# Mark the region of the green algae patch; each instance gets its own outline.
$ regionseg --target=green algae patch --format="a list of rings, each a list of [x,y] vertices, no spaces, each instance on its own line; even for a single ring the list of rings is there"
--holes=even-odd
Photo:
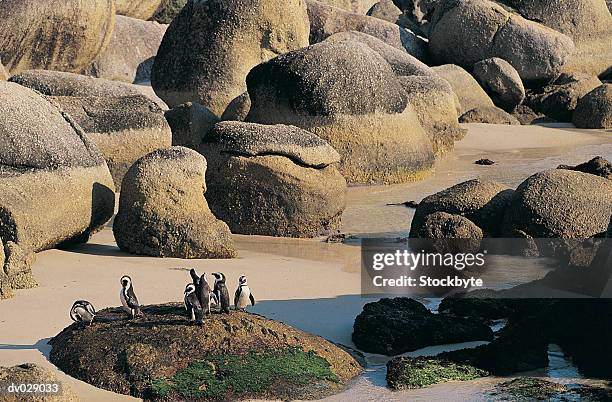
[[[476,368],[466,364],[460,364],[445,360],[418,357],[420,358],[399,357],[391,360],[387,365],[387,380],[389,387],[395,390],[421,388],[436,384],[452,381],[466,381],[490,375],[487,371]]]
[[[292,391],[295,388],[327,383],[339,383],[339,378],[330,370],[330,364],[323,358],[312,352],[305,352],[297,347],[280,351],[270,351],[262,353],[250,353],[244,356],[236,355],[210,356],[192,363],[184,369],[178,372],[171,378],[154,379],[151,384],[151,396],[165,398],[177,396],[181,398],[222,400],[272,396],[283,399],[291,399],[295,397]]]

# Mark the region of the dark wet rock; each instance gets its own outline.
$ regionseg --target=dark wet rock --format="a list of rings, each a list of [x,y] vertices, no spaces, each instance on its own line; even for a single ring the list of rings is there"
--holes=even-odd
[[[237,256],[229,228],[211,213],[204,195],[206,191],[205,175],[207,167],[206,160],[195,151],[182,147],[173,147],[152,152],[135,162],[124,177],[119,204],[119,211],[114,220],[113,230],[117,244],[120,249],[134,254],[161,257],[188,258],[232,258]]]
[[[459,121],[462,123],[476,123],[497,124],[516,125],[520,125],[520,122],[515,117],[501,109],[494,106],[490,106],[486,107],[479,107],[472,109],[460,116]]]
[[[542,113],[537,112],[532,109],[528,106],[524,105],[519,105],[512,111],[511,115],[515,117],[523,125],[527,125],[543,123],[553,123],[557,121],[546,116]]]
[[[574,50],[573,41],[567,36],[544,26],[511,13],[495,2],[484,0],[443,0],[438,3],[430,20],[429,49],[436,63],[453,63],[469,69],[477,62],[493,57],[503,58],[516,69],[522,80],[527,81],[547,80],[556,77]]]
[[[90,65],[110,40],[115,19],[113,0],[84,1],[78,0],[4,0],[0,5],[0,58],[9,72],[15,74],[31,69],[45,69],[78,72]]]
[[[172,133],[161,109],[151,100],[142,95],[121,97],[54,97],[53,99],[73,118],[104,156],[114,181],[116,189],[120,190],[123,178],[132,164],[142,157],[155,150],[170,147],[172,142]]]
[[[604,158],[598,156],[584,163],[574,166],[562,165],[557,168],[562,169],[578,171],[595,175],[606,178],[612,180],[612,164]]]
[[[398,78],[409,98],[410,104],[418,115],[419,121],[429,137],[436,155],[440,156],[452,150],[455,142],[463,138],[467,131],[459,126],[456,107],[456,96],[450,84],[442,78],[434,76],[407,76]]]
[[[504,0],[500,2],[513,6],[524,18],[536,21],[568,36],[573,39],[576,48],[562,69],[566,72],[583,73],[597,76],[610,67],[610,60],[612,60],[612,46],[610,46],[610,39],[612,35],[612,17],[603,0],[552,0],[548,1],[532,0]]]
[[[366,14],[370,16],[384,20],[393,23],[397,23],[398,20],[403,13],[394,3],[393,0],[381,0],[370,8]]]
[[[518,229],[535,238],[545,238],[580,239],[588,238],[605,231],[608,226],[609,218],[612,213],[612,181],[590,174],[567,170],[555,169],[538,173],[525,180],[517,189],[506,212],[503,227],[503,233],[509,234]]]
[[[101,154],[73,119],[62,111],[60,106],[31,90],[10,82],[0,82],[0,212],[0,236],[5,244],[10,241],[17,243],[19,247],[31,253],[55,247],[61,243],[87,239],[90,233],[95,232],[109,220],[114,210],[114,186],[107,166]]]
[[[476,160],[474,163],[477,165],[486,166],[494,165],[496,162],[492,160],[487,158],[483,158],[483,159]]]
[[[156,22],[144,21],[119,15],[116,19],[115,25],[111,39],[104,51],[99,54],[92,64],[82,73],[96,77],[133,83],[150,82],[153,60],[156,55],[167,27]]]
[[[421,388],[450,381],[467,381],[490,375],[487,371],[478,369],[469,365],[461,364],[434,358],[422,357],[413,358],[409,357],[398,357],[391,360],[387,363],[387,372],[386,379],[390,388],[394,390],[399,390]]]
[[[567,122],[571,122],[574,111],[576,108],[579,100],[589,92],[601,85],[601,81],[597,77],[584,74],[563,74],[551,84],[537,91],[530,91],[525,102],[530,108],[554,119],[558,121]]]
[[[170,110],[165,113],[165,117],[171,127],[172,133],[172,146],[183,146],[197,151],[201,146],[203,139],[211,128],[220,121],[218,117],[207,108],[197,103],[186,103]]]
[[[495,105],[503,109],[509,113],[517,106],[522,103],[525,96],[525,89],[518,73],[511,64],[500,58],[495,57],[480,61],[474,64],[473,70],[473,74],[479,83],[491,97]]]
[[[311,132],[322,138],[338,151],[342,157],[339,168],[349,183],[396,183],[414,180],[429,172],[434,163],[434,156],[430,140],[421,126],[417,115],[408,102],[408,97],[390,66],[382,56],[363,43],[347,41],[331,42],[326,41],[278,57],[253,69],[246,78],[252,105],[246,121],[264,124],[280,124],[296,126]],[[362,65],[368,65],[368,69],[363,69]]]
[[[172,21],[179,13],[186,4],[188,0],[162,0],[162,1],[154,16],[150,19],[158,22],[162,24],[170,24]]]
[[[155,94],[148,91],[149,87],[87,76],[72,73],[42,70],[28,70],[11,77],[10,81],[35,90],[45,95],[52,96],[95,97],[113,97],[134,96],[143,95],[152,100],[162,108],[166,107],[160,99],[155,96]]]
[[[411,237],[415,237],[417,233],[423,225],[427,215],[436,212],[444,212],[464,216],[480,227],[486,234],[493,235],[497,234],[507,208],[514,192],[505,186],[495,182],[479,179],[474,179],[454,186],[425,198],[421,201],[413,219],[411,229]]]
[[[245,92],[232,100],[222,115],[221,118],[222,121],[244,121],[248,115],[251,107],[251,101],[248,92]]]
[[[475,108],[482,107],[493,107],[494,105],[491,99],[473,77],[464,69],[456,65],[449,65],[436,66],[432,68],[439,76],[449,82],[453,90],[458,97],[460,105],[459,116]]]
[[[398,49],[403,50],[420,60],[428,61],[427,42],[410,31],[397,25],[377,18],[351,13],[339,8],[331,6],[315,0],[306,0],[310,22],[310,43],[315,44],[323,41],[333,34],[349,31],[358,31],[375,37]]]
[[[264,0],[235,1],[231,0],[190,1],[172,22],[165,35],[155,59],[151,83],[156,92],[171,108],[187,102],[197,102],[205,106],[218,116],[222,114],[230,102],[246,90],[245,77],[253,67],[286,52],[307,46],[309,30],[306,6],[303,0],[289,0],[281,2]]]
[[[434,345],[481,340],[488,341],[493,339],[493,333],[489,327],[477,320],[472,320],[459,317],[442,316],[431,313],[427,308],[417,301],[407,298],[400,298],[388,299],[384,298],[377,302],[366,304],[362,312],[355,319],[353,334],[352,338],[357,347],[365,352],[389,355],[395,355]]]
[[[596,88],[587,94],[579,100],[572,120],[576,127],[583,128],[591,128],[608,129],[612,128],[612,83],[607,83]]]
[[[346,182],[335,166],[340,158],[337,152],[327,143],[318,137],[297,127],[278,125],[273,126],[236,122],[223,122],[214,126],[205,138],[200,151],[208,161],[207,183],[209,190],[207,196],[211,209],[216,216],[226,222],[234,233],[292,237],[312,237],[328,234],[338,229],[345,206]]]
[[[357,361],[346,352],[328,341],[295,329],[282,323],[247,313],[213,314],[207,317],[204,326],[193,325],[189,322],[183,305],[178,303],[143,307],[144,316],[127,322],[123,310],[116,308],[101,310],[92,325],[84,328],[76,323],[68,327],[52,339],[51,361],[63,371],[72,376],[88,383],[117,393],[155,400],[179,399],[200,400],[235,400],[248,398],[297,399],[317,399],[339,392],[354,377],[362,371]],[[300,368],[299,375],[295,370],[296,366]]]
[[[443,212],[434,212],[425,217],[423,223],[414,234],[411,231],[411,236],[421,239],[429,239],[433,240],[430,244],[438,253],[476,253],[480,249],[480,245],[483,238],[483,232],[478,226],[468,219],[459,215],[454,215]]]
[[[438,308],[439,314],[450,314],[458,316],[480,318],[490,320],[502,319],[507,318],[514,314],[515,310],[513,300],[500,298],[496,293],[488,290],[476,290],[465,293],[460,293],[443,299]]]
[[[58,384],[58,394],[51,393],[31,395],[26,398],[22,397],[25,394],[3,395],[3,402],[19,402],[25,400],[36,402],[78,402],[80,399],[68,384],[60,379],[57,374],[49,369],[41,367],[32,363],[26,363],[11,367],[4,367],[0,366],[0,383],[6,386],[13,384],[17,385],[22,384],[48,384],[52,386]]]
[[[424,63],[402,49],[398,49],[375,37],[366,33],[355,31],[348,31],[334,34],[325,40],[326,43],[332,43],[346,41],[357,41],[364,44],[382,56],[391,66],[396,75],[401,76],[435,76],[434,71]]]

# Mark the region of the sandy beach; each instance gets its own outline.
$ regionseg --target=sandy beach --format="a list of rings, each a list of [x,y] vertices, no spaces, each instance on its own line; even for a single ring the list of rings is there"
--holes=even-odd
[[[110,223],[88,243],[68,250],[50,250],[38,254],[33,270],[40,287],[18,291],[14,298],[0,302],[0,365],[8,366],[26,362],[38,363],[46,367],[54,367],[46,360],[50,349],[46,342],[71,323],[68,311],[74,300],[87,298],[99,309],[119,304],[119,278],[125,274],[131,275],[142,305],[182,300],[182,289],[189,280],[188,269],[195,268],[200,272],[224,271],[233,290],[240,275],[246,273],[258,303],[251,311],[321,336],[331,341],[350,346],[353,321],[365,303],[374,300],[360,297],[360,257],[358,243],[329,244],[319,240],[299,240],[235,235],[239,258],[232,260],[194,260],[162,259],[134,256],[120,251],[114,241]],[[344,214],[342,232],[358,237],[394,237],[407,235],[414,210],[401,206],[387,205],[411,200],[420,201],[423,197],[457,183],[476,177],[486,177],[514,187],[531,174],[563,164],[578,164],[598,155],[612,160],[612,133],[601,130],[577,130],[565,125],[549,127],[537,126],[510,126],[470,124],[467,137],[456,144],[456,150],[438,162],[434,173],[423,181],[395,186],[365,186],[349,188],[347,209]],[[492,377],[470,382],[445,384],[419,390],[392,393],[386,388],[384,378],[384,358],[369,356],[370,367],[345,392],[328,399],[332,401],[408,400],[477,400],[480,392],[500,380]],[[134,399],[95,388],[61,374],[84,401],[120,401]],[[551,373],[544,370],[539,375],[556,377],[563,382],[575,381],[573,371],[561,370]],[[472,163],[479,158],[488,158],[497,162],[491,166],[479,166]],[[438,352],[445,347],[438,347],[410,353],[414,355]]]

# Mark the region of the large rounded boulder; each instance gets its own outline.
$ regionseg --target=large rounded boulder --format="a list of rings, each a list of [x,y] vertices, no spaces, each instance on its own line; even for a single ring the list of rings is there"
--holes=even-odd
[[[479,83],[487,92],[497,106],[508,112],[512,111],[515,107],[522,103],[525,97],[525,88],[517,71],[505,60],[498,58],[489,58],[476,63],[473,68],[473,74]]]
[[[606,231],[612,211],[612,181],[592,174],[562,169],[555,169],[538,173],[525,180],[517,189],[506,212],[503,227],[503,232],[509,235],[520,231],[535,238],[544,238],[581,239],[591,237]]]
[[[132,165],[123,180],[118,213],[114,221],[113,230],[117,244],[121,249],[134,254],[161,257],[188,258],[232,258],[236,256],[236,252],[229,228],[211,213],[204,195],[206,191],[205,176],[207,166],[205,158],[193,150],[182,147],[174,147],[155,151],[145,156]]]
[[[451,85],[452,89],[457,96],[460,106],[458,115],[462,115],[470,110],[480,107],[493,107],[494,105],[492,100],[478,83],[474,77],[464,69],[456,65],[450,64],[433,67],[432,69],[436,74],[445,80]]]
[[[163,2],[163,0],[115,0],[117,14],[138,19],[147,20],[153,16],[159,8]]]
[[[143,316],[127,323],[123,309],[113,308],[101,310],[90,327],[72,324],[51,340],[50,360],[64,372],[94,386],[118,393],[155,401],[181,400],[200,401],[223,401],[252,399],[295,400],[320,399],[339,392],[363,370],[356,360],[340,347],[320,337],[305,333],[280,322],[267,319],[262,316],[240,312],[207,315],[203,327],[189,322],[183,303],[143,306]]]
[[[556,77],[575,49],[573,41],[566,35],[510,12],[494,2],[486,0],[442,0],[437,5],[430,22],[429,48],[434,59],[439,63],[454,63],[470,70],[476,62],[493,57],[499,57],[509,62],[517,71],[524,81],[534,81],[545,80]]]
[[[350,183],[395,183],[408,181],[420,177],[432,168],[434,161],[432,146],[397,77],[383,57],[366,45],[358,42],[343,41],[330,43],[324,42],[280,56],[253,69],[246,78],[252,105],[246,120],[263,124],[283,124],[297,126],[313,133],[325,140],[340,153],[342,159],[338,168]]]
[[[612,84],[607,83],[600,86],[588,93],[578,101],[573,116],[573,122],[578,128],[607,129],[612,129]]]
[[[281,2],[266,0],[235,1],[231,0],[212,0],[208,1],[190,1],[172,22],[165,35],[155,59],[152,75],[152,84],[156,92],[171,108],[187,102],[198,102],[220,116],[231,101],[246,90],[245,77],[253,67],[276,56],[308,45],[309,28],[306,7],[303,0],[289,0]]]
[[[28,69],[43,69],[78,72],[90,65],[109,42],[113,30],[115,18],[115,5],[113,0],[4,0],[0,4],[0,58],[12,75]]]
[[[209,164],[207,175],[208,193],[207,197],[212,211],[229,226],[233,233],[291,237],[312,237],[333,233],[339,229],[342,213],[345,207],[346,182],[335,166],[341,158],[330,145],[315,135],[296,127],[280,125],[269,126],[250,123],[232,122],[224,122],[216,124],[204,139],[201,149]]]

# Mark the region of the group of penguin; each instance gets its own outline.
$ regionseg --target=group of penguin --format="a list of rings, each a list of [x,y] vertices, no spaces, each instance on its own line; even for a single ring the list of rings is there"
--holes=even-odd
[[[213,273],[215,280],[212,289],[209,284],[205,273],[199,276],[195,270],[191,268],[190,275],[193,281],[186,285],[184,293],[184,303],[190,320],[199,325],[203,325],[204,317],[211,314],[213,306],[218,306],[221,313],[230,314],[230,297],[226,282],[226,276],[220,272]],[[123,309],[132,319],[143,314],[130,277],[126,275],[121,278],[120,299]],[[248,285],[247,276],[241,275],[238,281],[238,286],[234,296],[234,302],[235,310],[244,311],[249,304],[255,306],[255,299]],[[96,311],[92,304],[85,300],[77,300],[73,305],[70,311],[70,317],[74,322],[91,324],[96,316]]]

